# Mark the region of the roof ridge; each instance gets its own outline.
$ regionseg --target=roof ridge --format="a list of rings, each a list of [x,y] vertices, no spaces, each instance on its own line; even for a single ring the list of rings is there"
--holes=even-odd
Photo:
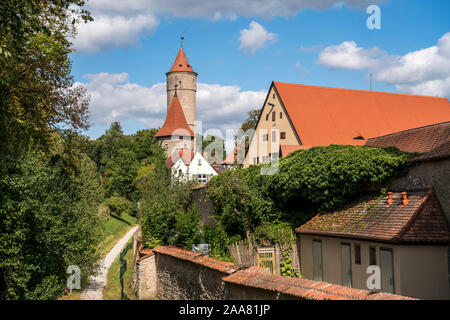
[[[381,94],[396,95],[412,97],[428,98],[432,99],[447,100],[448,103],[450,103],[448,99],[444,97],[431,96],[425,95],[410,94],[402,93],[391,92],[381,91],[374,91],[359,89],[344,88],[334,87],[321,86],[313,85],[301,84],[293,83],[278,81],[273,81],[273,83],[278,84],[294,86],[298,86],[314,88],[329,89],[341,90],[346,91],[355,91],[367,93],[374,93]]]
[[[379,136],[368,138],[367,141],[381,138],[395,135],[404,133],[429,127],[438,126],[445,124],[450,124],[450,121],[443,121],[445,122],[441,122],[427,125],[421,126],[414,128],[407,129],[400,131],[395,132]]]

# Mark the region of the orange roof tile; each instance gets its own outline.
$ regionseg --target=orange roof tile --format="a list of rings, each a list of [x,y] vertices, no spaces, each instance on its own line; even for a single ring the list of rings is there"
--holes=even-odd
[[[450,238],[450,229],[446,217],[441,211],[439,202],[431,191],[407,192],[408,203],[403,205],[401,193],[393,193],[393,203],[388,204],[387,197],[379,200],[377,195],[367,195],[337,211],[330,213],[318,215],[295,230],[297,233],[322,235],[347,238],[397,243],[431,243],[448,245]]]
[[[186,71],[190,72],[194,72],[193,68],[192,67],[189,63],[184,51],[183,48],[180,48],[180,49],[174,63],[171,68],[169,72]]]
[[[385,147],[395,147],[402,151],[424,153],[424,154],[413,159],[413,161],[420,161],[446,158],[450,157],[450,121],[436,124],[407,130],[369,139],[366,143],[367,146],[387,148]]]
[[[223,164],[234,164],[236,163],[237,155],[237,146],[232,150],[233,151],[229,153],[226,158],[222,163]]]
[[[166,163],[165,163],[168,168],[172,168],[173,165],[181,158],[185,165],[189,165],[190,163],[194,157],[194,153],[189,149],[177,149],[166,159]]]
[[[310,147],[312,146],[298,145],[281,145],[281,157],[284,157],[295,151],[300,150],[304,150],[312,148]]]
[[[256,267],[250,267],[250,268],[238,271],[222,279],[224,282],[244,286],[253,287],[259,289],[283,294],[301,299],[316,300],[415,300],[411,298],[388,293],[351,288],[325,282],[320,282],[308,279],[287,277],[267,273],[264,268]]]
[[[364,145],[366,139],[391,133],[450,120],[450,103],[444,98],[381,92],[322,87],[279,82],[273,83],[283,103],[302,144],[313,146],[319,145],[340,144]]]
[[[228,274],[235,272],[239,268],[231,262],[227,262],[214,259],[206,255],[204,255],[169,245],[165,246],[160,246],[153,249],[153,252],[157,252],[156,253],[170,256],[197,264]]]
[[[175,135],[184,136],[194,137],[194,133],[188,125],[178,97],[174,96],[168,111],[165,121],[163,125],[155,135],[155,137],[163,137]]]

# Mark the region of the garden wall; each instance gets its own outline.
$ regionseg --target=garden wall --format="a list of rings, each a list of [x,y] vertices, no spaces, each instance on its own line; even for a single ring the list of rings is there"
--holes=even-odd
[[[256,267],[241,269],[232,263],[220,261],[201,254],[170,246],[162,246],[151,250],[152,254],[141,260],[137,271],[139,280],[141,278],[140,288],[149,288],[145,290],[137,290],[139,299],[149,299],[152,291],[155,298],[175,300],[183,299],[194,300],[249,300],[258,299],[279,300],[283,299],[342,300],[347,299],[351,300],[410,299],[406,297],[384,293],[372,292],[365,290],[354,289],[324,282],[319,282],[306,279],[285,277],[270,274],[267,269]],[[141,263],[147,260],[146,267]],[[143,283],[146,278],[147,283]]]

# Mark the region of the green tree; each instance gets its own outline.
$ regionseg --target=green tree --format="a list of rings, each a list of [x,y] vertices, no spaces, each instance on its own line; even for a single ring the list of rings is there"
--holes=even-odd
[[[75,25],[71,21],[70,16],[86,21],[91,20],[88,12],[82,9],[85,1],[77,0],[34,0],[30,1],[9,0],[1,2],[0,11],[0,154],[5,155],[0,158],[0,170],[7,171],[11,162],[26,151],[31,140],[39,142],[39,147],[46,148],[54,131],[61,132],[66,128],[76,130],[88,128],[87,116],[88,99],[84,86],[75,86],[71,74],[71,62],[68,55],[72,52],[69,40],[76,32]]]
[[[101,199],[100,184],[95,165],[88,157],[82,155],[77,158],[75,168],[69,166],[64,156],[57,153],[45,155],[30,148],[29,152],[15,164],[15,172],[2,181],[3,200],[0,204],[0,274],[4,289],[0,294],[2,299],[54,299],[62,295],[67,277],[66,268],[70,265],[76,265],[80,267],[83,282],[94,270],[95,264],[99,257],[96,252],[101,233],[100,225],[101,219],[96,212]]]
[[[106,167],[107,183],[106,195],[110,196],[116,193],[130,200],[137,200],[137,188],[135,181],[139,167],[139,164],[134,153],[127,149],[119,149],[116,156],[114,158],[110,159]]]

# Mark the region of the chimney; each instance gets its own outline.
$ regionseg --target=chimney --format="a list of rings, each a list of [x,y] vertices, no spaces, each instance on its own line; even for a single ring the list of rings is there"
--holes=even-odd
[[[408,192],[403,192],[401,193],[402,197],[402,201],[403,205],[407,205],[408,204],[407,193]]]
[[[393,192],[388,192],[387,195],[388,193],[388,198],[387,205],[389,205],[393,203]]]

